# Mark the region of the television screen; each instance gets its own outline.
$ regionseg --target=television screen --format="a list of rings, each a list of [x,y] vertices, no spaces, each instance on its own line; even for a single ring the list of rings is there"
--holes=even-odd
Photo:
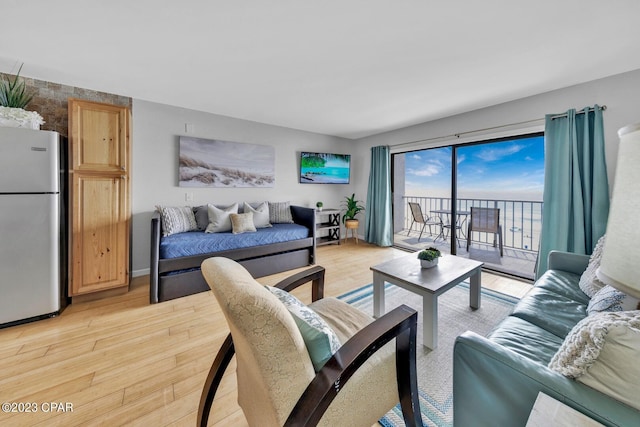
[[[344,154],[301,152],[300,165],[300,183],[317,184],[349,184],[350,180],[350,155]]]

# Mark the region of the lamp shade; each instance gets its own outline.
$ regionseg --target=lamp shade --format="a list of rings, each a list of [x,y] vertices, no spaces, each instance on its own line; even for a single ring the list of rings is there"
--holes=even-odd
[[[640,123],[621,128],[618,133],[620,140],[616,172],[612,197],[606,231],[606,235],[601,262],[596,274],[601,281],[629,295],[640,298],[640,223],[639,219],[640,215]]]

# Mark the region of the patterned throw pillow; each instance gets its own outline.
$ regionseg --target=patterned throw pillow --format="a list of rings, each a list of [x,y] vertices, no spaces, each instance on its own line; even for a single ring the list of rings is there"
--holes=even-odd
[[[274,202],[276,203],[268,202],[269,210],[270,222],[271,224],[282,223],[294,223],[292,216],[290,208],[290,202],[285,202]]]
[[[230,215],[238,212],[238,204],[235,203],[227,208],[221,209],[213,205],[209,204],[207,206],[209,221],[209,223],[205,231],[206,233],[227,232],[232,230]]]
[[[263,228],[272,227],[272,224],[270,222],[269,210],[269,206],[267,202],[261,204],[256,208],[254,208],[249,204],[244,201],[243,210],[245,213],[249,212],[253,213],[253,221],[255,228]]]
[[[174,207],[156,206],[156,209],[161,213],[162,235],[164,236],[168,236],[172,234],[196,230],[197,226],[194,214],[192,208],[188,206],[178,207]]]
[[[596,313],[603,312],[617,312],[633,310],[640,310],[640,300],[639,300],[620,291],[609,285],[607,285],[597,292],[590,301],[587,308],[587,312],[590,316]]]
[[[284,304],[293,317],[300,331],[303,338],[316,372],[320,370],[326,362],[341,346],[339,339],[335,333],[327,323],[316,313],[291,294],[276,287],[264,286]]]
[[[247,232],[257,232],[255,225],[254,227],[253,215],[252,211],[247,213],[238,214],[232,213],[230,216],[232,227],[232,234],[239,234]]]
[[[602,251],[605,240],[605,234],[597,242],[591,255],[589,261],[587,268],[581,276],[579,283],[580,288],[585,294],[591,298],[601,289],[605,286],[597,277],[596,272],[599,267],[602,255]]]

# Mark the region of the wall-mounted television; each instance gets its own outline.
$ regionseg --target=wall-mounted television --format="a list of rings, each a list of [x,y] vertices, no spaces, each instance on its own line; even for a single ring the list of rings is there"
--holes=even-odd
[[[347,154],[301,152],[300,159],[300,167],[299,182],[307,184],[349,184],[350,180],[351,156]]]

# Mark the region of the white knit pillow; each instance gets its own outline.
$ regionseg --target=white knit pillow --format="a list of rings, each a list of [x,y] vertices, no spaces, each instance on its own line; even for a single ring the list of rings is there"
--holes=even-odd
[[[604,244],[606,235],[603,235],[597,242],[591,255],[586,269],[581,276],[579,283],[580,288],[588,297],[592,298],[604,285],[596,276],[596,272],[600,264]]]
[[[156,206],[156,209],[160,212],[161,216],[162,232],[163,236],[168,236],[172,234],[184,232],[192,231],[197,229],[197,225],[192,208],[188,206],[174,207]]]
[[[577,380],[635,408],[640,410],[640,400],[637,399],[638,385],[636,381],[629,381],[633,378],[640,378],[640,364],[636,361],[640,352],[640,311],[627,311],[625,312],[607,312],[597,313],[582,320],[571,330],[549,364],[549,368],[563,375]]]

